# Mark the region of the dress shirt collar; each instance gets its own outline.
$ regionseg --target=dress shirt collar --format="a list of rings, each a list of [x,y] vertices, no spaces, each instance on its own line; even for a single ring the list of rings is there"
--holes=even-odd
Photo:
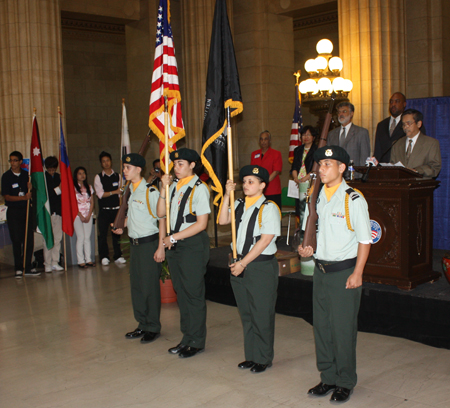
[[[341,131],[342,133],[342,129],[345,128],[345,137],[347,137],[347,136],[352,124],[352,122],[349,122],[347,125],[343,126],[341,124]]]
[[[102,176],[106,176],[105,175],[109,177],[113,175],[115,173],[113,169],[111,169],[112,171],[112,173],[108,175],[103,169],[102,172]]]
[[[418,138],[420,134],[420,132],[416,134],[413,138],[408,138],[407,136],[405,151],[409,150],[408,149],[409,143],[409,140],[412,140],[412,150],[413,150]]]
[[[395,126],[397,126],[401,119],[401,116],[403,115],[399,115],[396,117],[391,116],[390,118],[389,127],[391,126],[393,120],[394,122],[395,120]]]

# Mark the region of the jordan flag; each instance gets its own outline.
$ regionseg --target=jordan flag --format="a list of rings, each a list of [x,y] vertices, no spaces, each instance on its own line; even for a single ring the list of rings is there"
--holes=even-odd
[[[34,114],[33,121],[33,125],[30,158],[30,169],[32,186],[35,192],[35,202],[33,203],[36,213],[36,218],[38,230],[42,233],[48,250],[54,246],[54,242],[51,221],[50,208],[47,191],[45,175],[44,176],[42,153],[36,116]]]

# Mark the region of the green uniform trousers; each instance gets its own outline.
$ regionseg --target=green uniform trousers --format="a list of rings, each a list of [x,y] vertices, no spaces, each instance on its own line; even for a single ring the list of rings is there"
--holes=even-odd
[[[161,270],[161,264],[156,262],[153,258],[158,246],[158,240],[138,245],[134,245],[130,244],[130,277],[132,304],[135,318],[139,324],[139,329],[158,333],[161,331],[160,315],[161,305],[160,286],[159,282]]]
[[[278,281],[278,264],[275,258],[269,261],[251,262],[247,267],[242,278],[231,275],[231,285],[235,296],[243,327],[244,337],[244,342],[245,360],[254,362],[260,364],[271,364],[274,356],[275,305],[276,305]]]
[[[357,382],[356,363],[357,320],[360,303],[362,288],[350,289],[345,288],[347,279],[353,272],[354,268],[347,269],[339,272],[324,273],[316,266],[314,271],[313,282],[313,323],[315,339],[317,366],[321,374],[321,381],[326,384],[339,386],[350,389],[354,388]]]
[[[209,260],[210,246],[209,238],[206,232],[202,232],[194,236],[177,242],[176,248],[165,252],[168,262],[174,288],[177,294],[177,299],[180,311],[180,328],[183,335],[181,342],[184,345],[199,348],[205,348],[206,332],[206,316],[205,283],[204,277],[206,273],[206,267]]]

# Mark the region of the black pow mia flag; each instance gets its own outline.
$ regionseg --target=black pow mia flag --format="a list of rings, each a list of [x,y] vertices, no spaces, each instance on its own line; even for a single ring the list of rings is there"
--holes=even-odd
[[[227,116],[226,111],[229,106],[232,118],[242,112],[243,106],[233,42],[227,12],[225,0],[217,0],[216,2],[212,32],[207,76],[205,110],[202,137],[202,146],[201,159],[213,183],[211,189],[216,192],[213,205],[218,205],[223,196],[223,189],[227,179]]]

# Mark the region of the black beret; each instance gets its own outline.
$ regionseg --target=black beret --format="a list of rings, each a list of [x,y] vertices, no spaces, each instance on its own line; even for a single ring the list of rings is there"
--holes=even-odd
[[[170,153],[170,158],[172,161],[179,160],[185,160],[190,162],[194,162],[199,161],[200,157],[196,151],[191,149],[185,148],[181,148]]]
[[[344,148],[339,146],[333,145],[331,146],[324,146],[316,150],[313,157],[316,162],[326,159],[331,159],[339,161],[347,165],[349,165],[350,157]]]
[[[242,167],[239,173],[239,176],[242,181],[245,176],[255,176],[261,179],[267,184],[269,183],[269,175],[268,171],[264,168],[260,166],[256,165],[248,165],[243,167]]]
[[[129,164],[138,167],[144,168],[146,164],[146,161],[144,157],[136,153],[130,153],[122,156],[122,163],[127,164]]]

